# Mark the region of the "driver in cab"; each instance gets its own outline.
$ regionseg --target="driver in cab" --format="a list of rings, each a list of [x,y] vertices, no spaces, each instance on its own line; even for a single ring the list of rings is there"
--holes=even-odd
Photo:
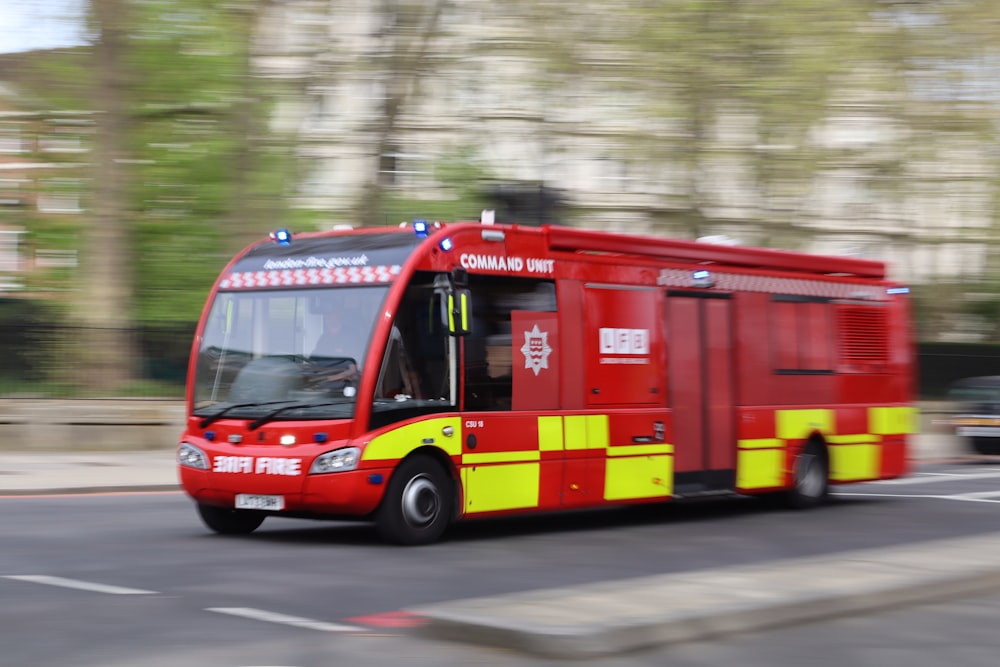
[[[321,313],[323,329],[309,356],[309,363],[313,373],[311,385],[315,389],[343,389],[349,385],[356,384],[360,377],[356,356],[364,346],[358,343],[359,332],[353,328],[359,322],[357,306],[344,297],[337,298],[333,295],[321,295],[314,300],[314,312]]]

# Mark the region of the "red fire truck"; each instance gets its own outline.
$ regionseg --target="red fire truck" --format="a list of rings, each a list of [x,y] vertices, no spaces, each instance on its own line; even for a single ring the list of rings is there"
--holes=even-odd
[[[913,354],[907,289],[887,280],[882,262],[549,226],[416,222],[406,226],[294,234],[281,230],[239,254],[222,272],[206,304],[193,346],[187,391],[188,419],[178,450],[179,476],[207,527],[222,534],[250,533],[268,516],[372,520],[384,539],[403,544],[432,543],[457,519],[660,501],[703,494],[774,494],[801,508],[820,503],[832,484],[892,478],[905,474],[907,436],[915,431]]]

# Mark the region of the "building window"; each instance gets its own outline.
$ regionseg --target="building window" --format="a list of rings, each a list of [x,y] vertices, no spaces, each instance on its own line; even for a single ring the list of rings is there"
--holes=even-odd
[[[81,195],[82,185],[80,181],[69,179],[58,179],[44,183],[42,191],[38,193],[37,206],[38,210],[45,213],[82,213],[81,202]]]
[[[21,153],[26,152],[25,143],[19,130],[9,129],[4,129],[0,131],[0,153],[5,153],[12,154]]]
[[[0,211],[4,210],[19,209],[25,205],[26,194],[22,188],[22,183],[29,183],[31,182],[23,179],[0,179]]]

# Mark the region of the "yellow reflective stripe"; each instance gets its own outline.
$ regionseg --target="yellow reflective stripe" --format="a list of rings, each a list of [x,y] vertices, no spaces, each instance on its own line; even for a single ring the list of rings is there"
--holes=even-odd
[[[465,512],[471,513],[537,507],[539,501],[540,463],[520,463],[518,464],[472,467],[463,467],[460,472],[463,486],[465,490]]]
[[[952,425],[961,426],[991,426],[1000,425],[1000,418],[957,418],[952,420]]]
[[[587,449],[604,449],[608,447],[610,442],[609,419],[608,415],[586,415],[587,433]]]
[[[560,416],[540,416],[538,419],[538,429],[539,451],[561,451],[563,448],[563,418]]]
[[[673,457],[669,455],[611,458],[605,461],[605,475],[604,496],[605,500],[613,500],[668,497],[672,495],[673,475]]]
[[[846,481],[878,478],[879,474],[882,446],[873,444],[857,444],[855,445],[842,445],[829,447],[831,478],[836,481]]]
[[[785,447],[785,441],[777,438],[762,438],[758,439],[746,439],[738,440],[738,449],[756,449],[777,448],[781,448]]]
[[[445,417],[407,424],[375,437],[365,447],[361,457],[362,460],[399,460],[421,446],[433,445],[453,456],[461,454],[461,421],[459,417]],[[450,426],[452,434],[449,438],[442,431]]]
[[[614,446],[610,446],[607,450],[607,456],[632,456],[643,455],[672,454],[674,450],[674,445],[663,443],[657,443],[655,444],[645,444]]]
[[[869,430],[875,434],[889,435],[904,434],[915,434],[919,432],[919,417],[917,408],[907,407],[873,407],[868,409]]]
[[[462,455],[462,463],[468,465],[492,463],[527,462],[528,461],[539,461],[541,457],[540,451],[513,451],[509,452],[473,453],[466,453]]]
[[[573,415],[564,417],[565,439],[564,445],[566,450],[596,449],[603,449],[608,447],[609,441],[609,420],[608,415]]]
[[[578,450],[587,448],[586,420],[585,416],[565,416],[564,421],[565,441],[564,445],[566,450]]]
[[[807,438],[814,430],[826,434],[834,431],[834,411],[830,409],[793,409],[776,411],[776,434],[779,439],[790,440]]]
[[[470,329],[468,319],[469,308],[468,303],[468,292],[463,290],[459,294],[460,302],[461,306],[460,310],[461,318],[461,331],[469,331]]]
[[[751,449],[739,449],[737,463],[737,486],[742,489],[766,488],[779,486],[784,482],[785,454],[783,449]]]
[[[881,442],[882,438],[880,435],[866,434],[850,434],[848,435],[830,435],[826,436],[826,440],[830,443],[835,444],[868,444]]]

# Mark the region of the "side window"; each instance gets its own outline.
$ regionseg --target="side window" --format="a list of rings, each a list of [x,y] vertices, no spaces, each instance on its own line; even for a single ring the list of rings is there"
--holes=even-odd
[[[470,334],[462,339],[464,383],[463,406],[465,410],[510,410],[512,405],[514,344],[512,332],[512,311],[552,312],[556,311],[555,282],[518,278],[469,275],[469,283],[472,299],[472,329]]]
[[[778,374],[829,374],[833,372],[835,331],[833,323],[833,308],[829,299],[786,295],[776,295],[771,298],[770,309],[770,329],[772,366]]]
[[[451,349],[457,349],[457,340],[450,337],[441,321],[441,298],[434,288],[435,273],[418,272],[404,294],[383,355],[374,397],[372,425],[377,426],[420,414],[454,409],[458,400],[452,381]]]
[[[422,384],[414,369],[413,362],[414,358],[404,342],[403,335],[399,328],[394,326],[391,333],[383,360],[376,392],[376,399],[388,399],[397,400],[420,399],[424,397]]]

